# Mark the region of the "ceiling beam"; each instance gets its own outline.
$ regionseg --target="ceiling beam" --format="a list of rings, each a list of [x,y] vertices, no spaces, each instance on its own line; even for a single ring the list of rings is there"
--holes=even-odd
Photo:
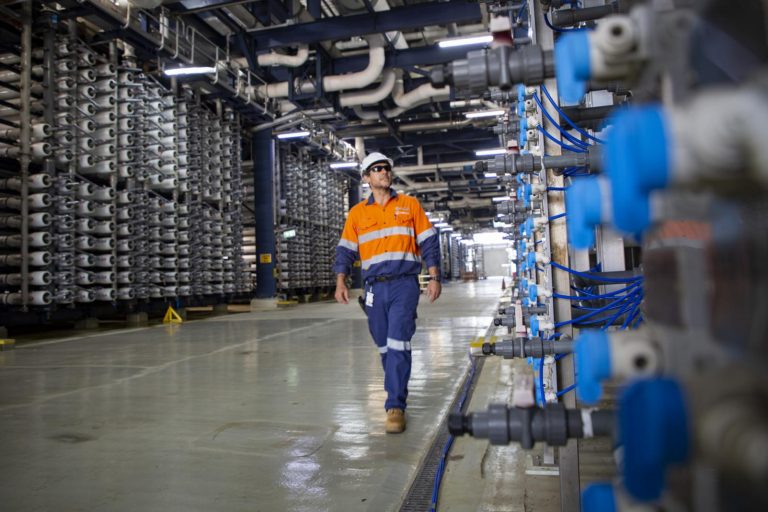
[[[306,44],[329,40],[337,40],[395,30],[406,30],[420,28],[427,26],[458,22],[478,21],[482,18],[479,4],[461,0],[446,2],[432,2],[399,7],[386,11],[328,18],[313,22],[270,28],[249,30],[254,40],[257,51],[299,44]]]

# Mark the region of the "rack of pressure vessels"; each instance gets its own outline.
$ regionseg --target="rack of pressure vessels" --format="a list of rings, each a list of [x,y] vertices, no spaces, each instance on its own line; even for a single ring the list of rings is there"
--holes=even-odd
[[[13,162],[0,173],[0,304],[11,306],[40,306],[246,293],[253,288],[253,275],[245,270],[243,242],[240,119],[235,112],[220,105],[218,112],[212,112],[191,89],[181,88],[176,93],[144,73],[128,45],[91,48],[79,38],[74,20],[67,29],[38,34],[45,44],[31,49],[31,159],[28,188],[28,212],[22,211],[22,187]],[[20,103],[21,57],[8,52],[0,57],[5,66],[0,94],[5,100],[1,112],[0,155],[9,161],[20,158]],[[19,270],[25,258],[28,265],[29,294],[26,305],[19,287],[24,277]],[[25,257],[20,232],[23,215],[29,218],[28,252]]]
[[[515,245],[517,271],[510,296],[494,322],[514,335],[483,347],[483,352],[510,358],[528,358],[536,373],[535,407],[490,406],[488,411],[450,415],[450,433],[486,438],[495,444],[519,443],[529,449],[538,441],[561,447],[571,438],[611,435],[622,450],[619,481],[589,486],[582,495],[583,510],[656,510],[661,503],[689,511],[713,494],[714,487],[693,481],[689,490],[669,496],[668,469],[692,466],[692,447],[705,445],[703,467],[752,483],[751,492],[758,496],[768,473],[745,462],[751,456],[735,442],[727,446],[739,452],[724,454],[712,432],[739,432],[743,441],[767,438],[766,416],[729,422],[705,412],[710,444],[702,443],[702,425],[695,431],[688,391],[675,374],[676,348],[667,349],[659,331],[643,327],[644,275],[637,269],[618,273],[602,272],[599,265],[578,271],[551,260],[548,235],[550,223],[567,221],[569,244],[576,250],[595,248],[595,230],[606,225],[627,237],[639,238],[665,217],[665,201],[675,201],[674,192],[714,180],[753,178],[768,167],[768,135],[753,122],[768,117],[768,100],[758,80],[729,88],[713,87],[694,93],[684,105],[624,105],[614,110],[604,107],[575,107],[591,89],[604,89],[625,97],[624,81],[639,77],[660,53],[673,53],[679,40],[666,36],[666,47],[649,43],[671,26],[691,27],[692,9],[654,11],[651,3],[637,3],[628,14],[615,14],[615,4],[587,9],[554,9],[568,2],[544,2],[546,26],[559,33],[553,50],[534,45],[511,48],[507,44],[468,54],[466,60],[449,63],[431,74],[435,84],[449,83],[468,97],[499,87],[518,92],[496,132],[516,140],[517,150],[477,164],[479,170],[507,185],[510,197],[497,202],[498,217]],[[566,409],[557,401],[574,390],[583,405],[596,405],[603,396],[602,382],[610,378],[624,381],[616,410]],[[558,390],[552,365],[575,352],[576,383]],[[758,393],[760,379],[740,376],[747,383],[738,392],[743,405],[765,398],[765,384]],[[552,267],[571,274],[571,293],[552,293]],[[561,321],[553,317],[553,299],[572,301],[572,320]],[[567,213],[549,216],[547,195],[565,193]],[[533,3],[496,9],[511,14],[513,28],[528,28],[521,14]],[[565,187],[547,186],[546,168],[567,178]],[[540,150],[544,137],[562,148],[562,155],[546,155]],[[575,340],[556,332],[562,327],[582,328]],[[548,78],[557,78],[557,97],[543,85]],[[673,84],[680,71],[671,66],[665,70]],[[547,113],[547,103],[559,114],[559,120]],[[711,122],[713,112],[730,122]],[[719,510],[723,503],[708,504]],[[580,23],[593,21],[589,29]],[[554,133],[545,126],[560,127]]]

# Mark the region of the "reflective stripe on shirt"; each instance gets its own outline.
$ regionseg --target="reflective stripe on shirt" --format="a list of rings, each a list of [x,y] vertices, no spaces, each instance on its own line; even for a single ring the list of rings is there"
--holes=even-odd
[[[398,235],[403,235],[413,237],[414,235],[414,230],[410,227],[392,227],[388,228],[384,228],[360,235],[359,234],[358,241],[360,245],[369,241],[389,236]]]
[[[358,249],[358,244],[350,241],[343,238],[342,237],[339,241],[338,246],[343,247],[352,251],[357,251]]]
[[[432,227],[424,231],[417,236],[417,242],[419,245],[423,243],[426,239],[433,235],[437,234],[436,230]]]
[[[362,261],[362,268],[365,270],[375,264],[387,261],[409,261],[421,263],[421,257],[412,253],[400,252],[389,252],[377,255]]]

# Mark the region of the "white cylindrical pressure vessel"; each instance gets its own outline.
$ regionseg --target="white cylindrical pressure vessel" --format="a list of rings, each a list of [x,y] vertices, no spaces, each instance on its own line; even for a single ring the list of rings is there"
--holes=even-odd
[[[29,245],[32,247],[46,247],[50,245],[52,240],[50,234],[46,232],[35,232],[29,234]]]
[[[29,215],[29,226],[32,228],[45,228],[51,226],[51,217],[49,213],[45,212],[37,212]]]
[[[103,268],[105,267],[109,268],[114,265],[115,259],[111,254],[102,254],[100,255],[94,255],[94,266]]]
[[[93,283],[98,284],[107,285],[112,284],[115,279],[115,274],[110,271],[102,271],[93,273]]]
[[[36,209],[49,208],[52,203],[52,199],[50,194],[44,193],[35,193],[28,196],[29,207],[32,209]]]
[[[133,288],[119,288],[117,293],[118,299],[123,300],[133,300],[136,296],[135,292]]]
[[[30,266],[40,267],[41,266],[46,266],[50,264],[52,260],[51,253],[46,251],[37,251],[29,253],[28,261]]]
[[[79,267],[83,267],[86,268],[94,266],[94,256],[90,254],[81,254],[76,254],[74,263]]]

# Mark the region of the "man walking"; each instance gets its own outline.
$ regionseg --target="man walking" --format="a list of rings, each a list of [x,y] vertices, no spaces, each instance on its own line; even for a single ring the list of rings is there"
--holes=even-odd
[[[431,278],[426,291],[431,303],[441,295],[439,236],[424,212],[417,199],[396,193],[391,187],[393,181],[392,160],[380,153],[373,152],[365,158],[361,165],[362,180],[370,185],[372,192],[369,198],[352,207],[336,250],[334,270],[337,274],[335,297],[338,302],[348,304],[349,292],[345,279],[359,252],[363,271],[365,306],[370,333],[379,350],[384,371],[384,386],[387,393],[385,429],[387,433],[402,433],[405,428],[405,412],[411,366],[411,338],[415,331],[416,311],[420,292],[418,278],[424,259]]]

